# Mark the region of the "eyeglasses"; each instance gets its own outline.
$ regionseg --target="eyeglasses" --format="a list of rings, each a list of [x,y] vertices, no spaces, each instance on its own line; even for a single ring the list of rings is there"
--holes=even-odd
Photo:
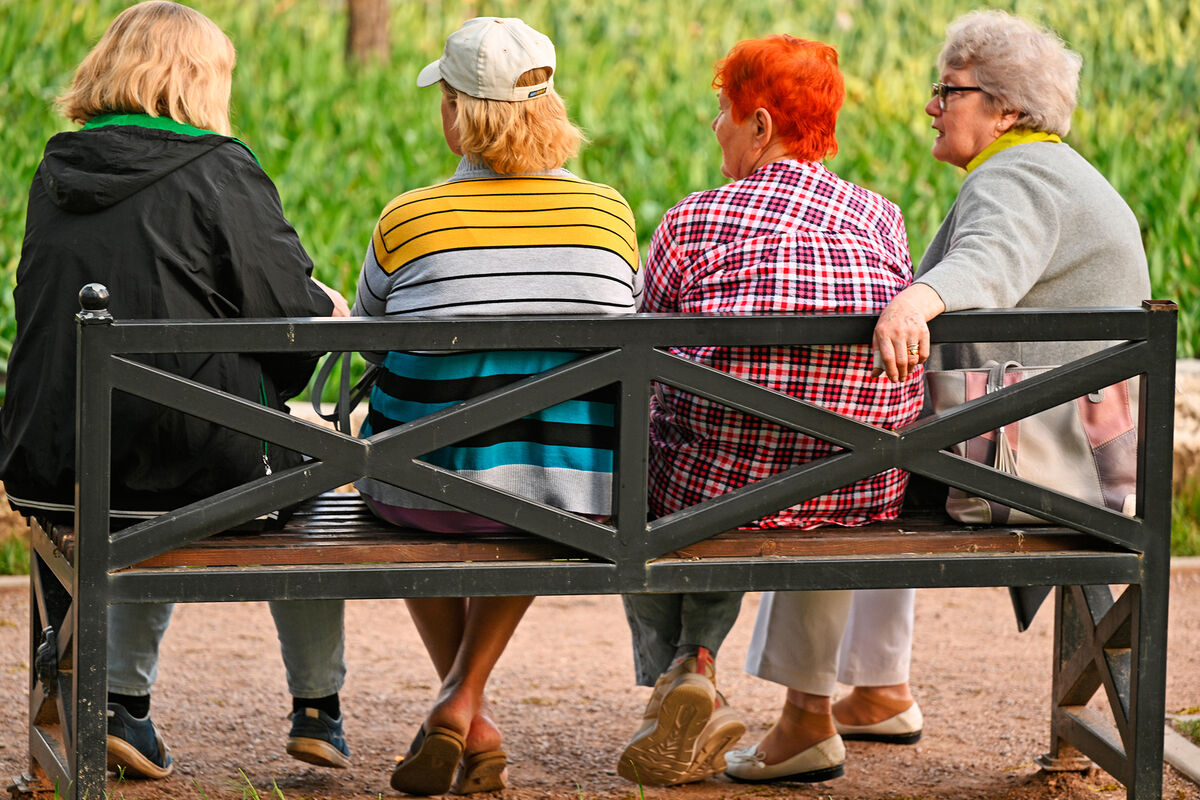
[[[949,94],[957,92],[983,91],[982,87],[976,86],[958,86],[937,82],[932,84],[931,89],[931,97],[938,97],[939,104],[939,108],[944,111],[946,107],[946,99]]]

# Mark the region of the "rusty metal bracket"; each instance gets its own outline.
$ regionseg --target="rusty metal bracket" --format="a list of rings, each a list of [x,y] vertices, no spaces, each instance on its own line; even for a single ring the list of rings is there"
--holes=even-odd
[[[34,767],[33,773],[25,772],[13,778],[11,782],[7,788],[12,800],[53,800],[58,794],[46,775],[41,769]]]
[[[42,632],[42,643],[38,646],[35,656],[35,669],[38,676],[45,689],[47,696],[51,696],[57,691],[58,666],[59,662],[57,636],[53,627],[47,625]]]

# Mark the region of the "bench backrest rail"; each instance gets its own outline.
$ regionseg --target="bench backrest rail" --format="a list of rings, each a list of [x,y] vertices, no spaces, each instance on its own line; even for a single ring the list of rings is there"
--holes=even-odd
[[[76,532],[71,560],[35,525],[30,667],[30,753],[69,798],[96,797],[104,790],[107,607],[112,602],[344,597],[964,585],[1057,585],[1052,722],[1048,763],[1070,762],[1078,747],[1126,784],[1129,800],[1160,797],[1171,486],[1176,310],[1172,303],[1148,302],[1143,308],[963,312],[943,315],[930,326],[934,342],[1091,341],[1110,343],[1098,353],[894,432],[869,426],[677,357],[671,347],[868,345],[875,321],[871,316],[515,318],[359,320],[114,321],[105,308],[107,292],[93,286],[83,291],[78,340]],[[579,360],[366,440],[357,440],[141,364],[139,355],[157,353],[297,353],[408,350],[482,350],[499,348],[578,349]],[[493,563],[257,565],[217,568],[128,568],[270,511],[362,477],[375,477],[522,529],[579,554],[578,560]],[[693,559],[679,553],[731,527],[895,465],[1068,526],[1063,549],[881,553],[870,549],[804,556],[739,555]],[[613,525],[604,525],[492,489],[423,463],[420,455],[577,395],[615,383],[619,399]],[[112,395],[119,390],[306,454],[312,462],[264,477],[114,534],[108,524]],[[1140,377],[1137,513],[1130,519],[954,457],[941,448],[1134,375]],[[652,522],[647,522],[648,407],[654,381],[664,382],[837,444],[840,452]],[[1116,715],[1116,729],[1089,720],[1084,705],[1102,684]],[[1109,583],[1131,584],[1117,604],[1102,597]]]
[[[1107,540],[1133,553],[1161,548],[1169,506],[1174,379],[1174,305],[1154,303],[1143,309],[992,311],[942,315],[930,329],[936,342],[1122,338],[1102,351],[945,412],[892,431],[859,422],[668,353],[670,346],[713,344],[779,346],[866,343],[875,319],[869,316],[756,317],[638,316],[634,317],[148,322],[120,322],[96,313],[79,324],[79,416],[78,491],[79,549],[92,551],[86,560],[120,569],[361,477],[373,477],[515,526],[626,570],[642,571],[648,562],[775,510],[893,467],[910,470]],[[307,352],[348,349],[462,350],[526,347],[592,351],[578,360],[365,440],[334,432],[134,361],[136,354],[182,352]],[[114,388],[310,455],[312,462],[268,476],[106,537],[107,517],[109,440],[107,426],[94,423],[110,416]],[[613,525],[600,524],[478,483],[419,460],[420,455],[611,383],[619,385],[618,444],[615,461]],[[1138,514],[1131,518],[949,454],[945,447],[1123,379],[1141,375]],[[833,443],[843,450],[647,524],[646,461],[649,398],[657,380]]]

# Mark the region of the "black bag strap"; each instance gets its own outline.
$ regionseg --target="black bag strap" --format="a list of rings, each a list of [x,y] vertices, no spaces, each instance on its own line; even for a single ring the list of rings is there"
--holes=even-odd
[[[336,430],[348,435],[352,434],[350,419],[351,413],[368,393],[378,377],[379,366],[369,361],[361,378],[351,386],[350,373],[351,352],[329,353],[319,368],[310,393],[310,400],[314,411],[318,417],[334,424]],[[334,367],[340,359],[341,363],[338,397],[332,413],[323,413],[321,406],[321,399],[325,388]]]

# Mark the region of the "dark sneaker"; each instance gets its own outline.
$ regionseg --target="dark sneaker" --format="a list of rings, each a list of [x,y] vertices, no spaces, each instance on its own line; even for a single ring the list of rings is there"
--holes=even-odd
[[[349,767],[349,750],[344,738],[341,717],[335,719],[319,709],[309,707],[289,714],[292,724],[286,748],[287,753],[296,759],[315,765],[338,768]]]
[[[122,777],[160,779],[170,774],[174,765],[168,749],[149,717],[135,718],[119,703],[107,703],[107,767]]]

